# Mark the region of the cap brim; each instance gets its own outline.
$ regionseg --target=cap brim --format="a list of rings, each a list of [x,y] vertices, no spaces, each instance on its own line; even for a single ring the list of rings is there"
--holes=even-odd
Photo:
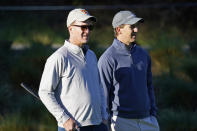
[[[80,17],[82,18],[77,20],[79,21],[83,21],[81,22],[88,20],[92,20],[90,21],[96,22],[96,20],[97,22],[96,17],[92,16],[87,16],[85,17]]]
[[[128,24],[132,25],[138,23],[138,22],[143,23],[144,21],[144,19],[142,18],[133,18],[131,19],[127,22],[124,24]]]

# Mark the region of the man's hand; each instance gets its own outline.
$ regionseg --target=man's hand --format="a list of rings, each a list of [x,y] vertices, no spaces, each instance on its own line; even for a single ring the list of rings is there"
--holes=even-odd
[[[71,118],[69,118],[63,125],[66,131],[75,131],[78,127],[76,124],[75,120],[74,120]]]

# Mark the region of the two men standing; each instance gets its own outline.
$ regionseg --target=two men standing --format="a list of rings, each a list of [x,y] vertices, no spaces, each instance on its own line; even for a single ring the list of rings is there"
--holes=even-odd
[[[109,117],[106,110],[108,107],[111,121],[111,127],[112,131],[158,131],[159,129],[156,118],[154,117],[156,114],[156,108],[152,83],[151,62],[148,53],[134,43],[136,38],[136,34],[138,30],[136,24],[142,21],[142,19],[136,17],[131,11],[122,11],[116,14],[113,20],[112,24],[115,31],[115,38],[113,43],[101,57],[97,69],[97,60],[95,54],[90,50],[86,44],[88,41],[89,35],[96,21],[95,17],[90,15],[85,9],[74,9],[69,14],[67,20],[67,25],[70,36],[68,41],[66,39],[64,45],[51,55],[47,60],[40,84],[39,95],[43,103],[56,119],[58,123],[58,131],[72,131],[78,129],[81,131],[108,131],[106,124]]]

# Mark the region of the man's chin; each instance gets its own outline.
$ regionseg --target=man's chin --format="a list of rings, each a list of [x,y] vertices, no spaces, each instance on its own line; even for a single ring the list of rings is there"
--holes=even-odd
[[[131,42],[132,43],[136,41],[135,39],[132,39]]]
[[[82,43],[84,44],[88,42],[88,38],[87,40],[83,40]]]

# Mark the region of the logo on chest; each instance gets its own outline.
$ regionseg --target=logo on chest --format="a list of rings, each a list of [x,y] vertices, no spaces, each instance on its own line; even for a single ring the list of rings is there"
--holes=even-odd
[[[144,63],[142,62],[144,61],[140,61],[140,62],[136,64],[136,68],[140,71],[143,70]]]

